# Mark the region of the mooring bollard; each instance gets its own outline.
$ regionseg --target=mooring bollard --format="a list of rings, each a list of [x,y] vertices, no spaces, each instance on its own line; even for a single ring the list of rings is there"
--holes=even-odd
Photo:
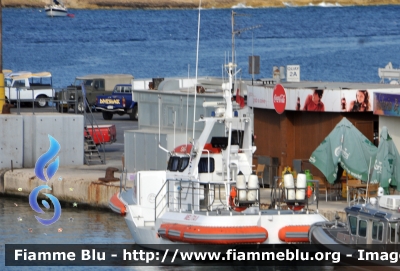
[[[9,104],[4,104],[2,110],[2,114],[10,114],[11,112],[10,113],[10,108],[16,107],[12,104],[7,103]]]
[[[100,178],[97,180],[104,182],[112,182],[119,181],[119,178],[115,178],[114,176],[114,172],[119,171],[119,169],[114,167],[109,167],[105,169],[107,170],[106,171],[105,176],[104,178]]]

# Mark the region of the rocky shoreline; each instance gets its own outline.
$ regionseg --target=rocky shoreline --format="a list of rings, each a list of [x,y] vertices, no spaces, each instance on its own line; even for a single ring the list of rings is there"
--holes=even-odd
[[[298,6],[318,5],[324,3],[327,5],[356,6],[387,5],[400,5],[400,0],[385,0],[381,1],[373,0],[338,0],[334,1],[312,0],[267,0],[269,1],[261,0],[202,0],[202,8],[231,8],[234,6],[242,5],[248,7],[258,8],[269,7],[284,7],[285,5]],[[199,0],[64,0],[64,2],[68,8],[75,9],[192,9],[197,8],[199,4]],[[2,7],[29,8],[42,8],[52,0],[2,0]]]

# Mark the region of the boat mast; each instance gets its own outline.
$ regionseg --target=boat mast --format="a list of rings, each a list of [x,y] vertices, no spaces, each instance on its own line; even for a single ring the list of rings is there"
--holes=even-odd
[[[195,84],[194,101],[194,105],[193,124],[193,136],[192,138],[194,142],[195,135],[195,131],[196,115],[196,106],[197,92],[198,74],[198,63],[199,45],[200,27],[200,22],[201,16],[200,18],[201,4],[201,0],[199,2],[198,25],[197,41],[196,60],[195,79]],[[191,143],[194,144],[194,143],[195,142]]]
[[[232,95],[234,91],[233,77],[233,73],[236,72],[235,55],[235,35],[240,33],[240,30],[236,31],[234,29],[235,23],[235,19],[236,11],[235,13],[232,9],[231,19],[232,27],[232,59],[231,63],[228,64],[229,68],[228,70],[229,72],[229,82],[231,87],[231,91]]]
[[[229,75],[231,76],[235,75],[236,77],[236,65],[237,67],[235,60],[235,35],[245,31],[250,30],[261,27],[261,25],[258,25],[246,28],[236,30],[234,29],[235,25],[235,16],[250,16],[252,15],[244,14],[237,14],[236,12],[232,11],[231,17],[232,27],[232,62],[228,64],[228,65],[232,64],[234,69],[228,71],[232,72],[233,73]],[[233,79],[231,85],[232,89],[231,90],[233,95],[234,90]]]

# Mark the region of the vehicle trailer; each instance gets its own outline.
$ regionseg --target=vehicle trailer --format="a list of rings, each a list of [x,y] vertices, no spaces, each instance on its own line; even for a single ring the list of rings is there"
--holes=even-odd
[[[91,136],[95,145],[106,144],[111,144],[115,142],[116,142],[116,128],[114,124],[109,124],[111,125],[101,125],[87,126],[85,130],[84,131],[84,135],[85,139],[90,139]]]

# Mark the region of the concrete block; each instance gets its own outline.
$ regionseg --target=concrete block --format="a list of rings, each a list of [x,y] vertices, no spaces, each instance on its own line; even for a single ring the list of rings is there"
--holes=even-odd
[[[11,163],[14,168],[23,168],[23,119],[21,115],[0,115],[0,169],[5,168],[11,168]]]
[[[24,168],[34,167],[38,158],[42,155],[47,152],[50,146],[48,135],[50,135],[56,139],[59,143],[61,148],[58,154],[60,158],[60,166],[66,166],[83,165],[83,127],[84,123],[83,116],[79,115],[59,114],[37,114],[35,115],[24,115]]]

